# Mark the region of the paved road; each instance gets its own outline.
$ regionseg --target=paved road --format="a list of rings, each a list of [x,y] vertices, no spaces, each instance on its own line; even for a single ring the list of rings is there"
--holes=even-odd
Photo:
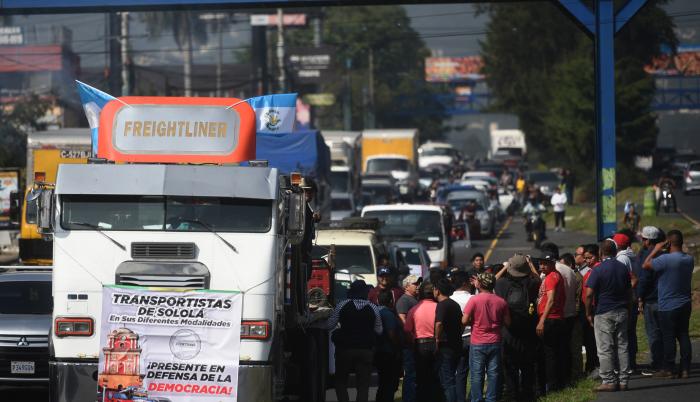
[[[627,401],[646,402],[687,401],[700,400],[700,341],[693,342],[693,365],[689,379],[656,379],[649,377],[644,377],[637,375],[633,376],[629,384],[629,389],[627,392],[605,393],[600,393],[595,401],[608,402],[623,402]]]
[[[681,211],[689,216],[693,219],[700,222],[700,193],[694,193],[691,195],[685,196],[682,191],[677,191],[677,199],[678,207]]]

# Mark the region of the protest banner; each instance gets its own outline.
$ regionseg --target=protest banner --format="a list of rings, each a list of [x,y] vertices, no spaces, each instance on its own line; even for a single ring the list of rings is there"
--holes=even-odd
[[[104,286],[100,340],[102,347],[99,358],[98,393],[101,401],[107,402],[129,400],[138,400],[183,402],[236,401],[239,359],[242,298],[241,293],[200,290],[176,291],[170,292],[127,286]]]

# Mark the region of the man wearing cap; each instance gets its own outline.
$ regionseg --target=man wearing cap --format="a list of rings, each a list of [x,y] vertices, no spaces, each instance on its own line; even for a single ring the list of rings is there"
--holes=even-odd
[[[378,296],[381,291],[386,290],[391,290],[393,297],[394,306],[398,301],[398,300],[404,293],[403,289],[394,286],[394,272],[389,266],[380,266],[377,271],[377,286],[369,290],[368,300],[378,306]]]
[[[616,255],[616,259],[625,265],[629,269],[632,288],[635,289],[637,285],[638,279],[634,269],[637,259],[634,252],[630,246],[631,242],[629,235],[622,233],[616,233],[612,238],[616,245],[618,251]],[[630,304],[630,309],[628,323],[628,343],[629,365],[631,371],[636,370],[636,354],[638,349],[636,331],[638,314],[639,312],[637,306],[636,299],[632,293],[633,299]]]
[[[436,396],[442,394],[435,364],[436,342],[434,329],[437,304],[433,298],[433,285],[428,282],[423,282],[419,291],[421,301],[408,312],[404,326],[404,330],[409,336],[413,343],[416,369],[416,389],[417,401],[421,402],[434,400]]]
[[[632,289],[630,279],[630,273],[624,264],[614,258],[617,252],[615,242],[611,239],[607,239],[600,244],[601,264],[591,272],[587,283],[585,304],[587,318],[590,324],[594,329],[598,356],[600,364],[599,374],[602,382],[595,390],[600,392],[623,391],[627,390],[629,376],[629,362],[627,333],[629,309]],[[595,299],[595,307],[592,305]]]
[[[507,400],[534,400],[535,368],[536,353],[538,342],[535,330],[537,319],[535,308],[540,281],[538,274],[530,266],[525,256],[517,254],[509,259],[496,282],[494,293],[504,299],[508,305],[511,318],[511,326],[502,330],[503,348],[503,368]]]
[[[404,342],[404,348],[402,352],[403,358],[404,377],[402,387],[402,398],[404,402],[414,402],[416,399],[416,381],[415,361],[414,357],[413,346],[411,342]],[[404,278],[402,282],[404,289],[404,294],[398,300],[395,307],[402,325],[404,326],[408,312],[418,303],[418,288],[422,281],[422,279],[414,275],[409,275]]]
[[[341,402],[349,402],[348,381],[350,372],[354,371],[356,375],[357,389],[357,401],[367,402],[368,398],[370,381],[373,365],[374,349],[376,345],[378,336],[382,334],[383,328],[381,317],[377,306],[367,301],[368,288],[364,280],[356,280],[350,286],[348,293],[348,298],[337,305],[331,314],[328,321],[328,327],[332,332],[331,338],[335,346],[335,362],[336,366],[335,381],[337,398]]]
[[[562,358],[563,360],[564,370],[562,376],[563,385],[569,384],[572,380],[572,369],[573,353],[575,353],[569,345],[569,340],[573,339],[573,333],[578,314],[577,307],[580,301],[579,292],[581,281],[571,267],[559,261],[559,249],[557,245],[550,242],[542,244],[541,249],[547,251],[556,258],[555,268],[562,278],[564,282],[565,298],[565,302],[563,310],[564,328],[564,339],[567,340],[564,345]],[[580,344],[576,353],[581,353]]]
[[[437,362],[438,374],[442,388],[445,402],[457,402],[456,380],[455,375],[462,346],[462,338],[463,328],[461,323],[462,319],[462,311],[458,303],[450,298],[453,293],[453,289],[451,283],[446,279],[441,279],[434,285],[433,295],[437,303],[435,315],[435,335],[437,342]]]
[[[462,320],[464,326],[471,325],[472,329],[470,353],[471,388],[471,401],[497,402],[500,382],[501,360],[501,330],[503,325],[509,326],[511,321],[507,303],[500,297],[492,293],[495,283],[495,275],[485,272],[477,275],[473,283],[480,292],[471,298],[465,308]],[[484,374],[487,378],[487,388],[485,399],[483,394]]]
[[[564,338],[565,333],[564,310],[566,299],[565,281],[556,269],[557,257],[549,251],[543,250],[539,259],[540,271],[546,275],[539,288],[537,309],[539,318],[536,328],[536,333],[542,340],[544,353],[540,360],[541,368],[544,368],[544,391],[548,393],[560,389],[563,385],[566,368],[566,360],[562,358],[565,354],[568,340]]]
[[[663,344],[659,320],[658,303],[658,275],[652,270],[645,270],[641,267],[644,261],[656,244],[663,240],[661,232],[657,227],[651,226],[647,226],[642,229],[642,247],[635,265],[635,272],[638,276],[639,280],[636,290],[637,304],[638,310],[642,312],[644,317],[645,330],[650,351],[650,370],[642,370],[642,375],[649,376],[662,369],[663,357]]]

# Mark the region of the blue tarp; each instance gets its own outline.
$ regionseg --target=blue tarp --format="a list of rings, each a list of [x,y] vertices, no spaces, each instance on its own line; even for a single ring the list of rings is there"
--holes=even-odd
[[[322,181],[327,181],[330,171],[330,151],[319,131],[315,130],[304,130],[286,134],[256,133],[256,160],[269,160],[269,166],[278,168],[283,175],[295,171]]]

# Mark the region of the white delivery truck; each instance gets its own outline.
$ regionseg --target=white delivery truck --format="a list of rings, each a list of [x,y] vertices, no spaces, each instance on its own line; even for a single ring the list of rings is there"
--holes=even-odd
[[[501,160],[505,162],[512,161],[521,161],[526,155],[527,150],[524,132],[518,129],[497,129],[497,126],[492,126],[490,130],[490,140],[491,144],[489,158],[496,160]]]
[[[53,327],[50,339],[50,400],[54,402],[96,401],[98,358],[104,345],[100,344],[103,287],[109,285],[186,290],[238,291],[242,293],[242,312],[237,401],[261,402],[281,399],[285,393],[298,394],[301,400],[318,401],[325,395],[326,368],[328,333],[325,329],[326,308],[310,312],[306,300],[308,268],[302,264],[306,207],[299,175],[281,176],[262,162],[254,166],[208,165],[149,163],[103,163],[59,166],[55,187],[43,187],[32,193],[38,209],[38,226],[45,235],[53,233]],[[144,146],[146,153],[155,145],[168,151],[169,160],[192,160],[198,163],[219,151],[212,144],[217,135],[235,137],[234,148],[243,146],[255,132],[247,120],[255,116],[246,104],[228,123],[238,125],[232,133],[225,127],[218,133],[201,135],[200,139],[163,135],[143,144],[137,141],[126,144],[119,138],[100,137],[100,147],[109,147],[108,155],[118,155],[122,149],[133,147],[127,158],[135,158],[136,147]],[[113,126],[119,129],[123,115],[137,122],[140,114],[151,120],[171,117],[138,110],[137,97],[124,97],[119,100],[134,109],[116,115]],[[184,106],[182,112],[173,117],[179,121],[202,118],[201,114]],[[203,141],[208,147],[206,154],[193,153]],[[175,139],[188,146],[182,154]],[[230,143],[220,152],[231,153]],[[163,111],[175,106],[160,106]]]

